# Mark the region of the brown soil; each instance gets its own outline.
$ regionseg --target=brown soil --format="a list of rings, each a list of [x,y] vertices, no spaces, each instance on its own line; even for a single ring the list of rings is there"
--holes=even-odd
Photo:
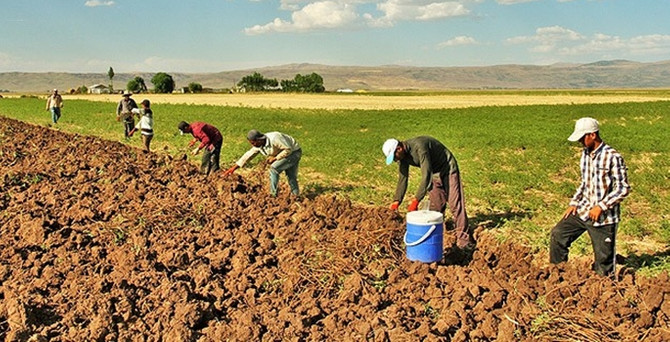
[[[0,339],[9,340],[96,341],[349,340],[396,341],[437,340],[580,340],[584,341],[637,340],[661,341],[670,337],[670,280],[667,273],[652,279],[625,273],[617,283],[594,275],[585,263],[574,261],[561,266],[543,266],[527,248],[512,244],[498,244],[491,234],[477,230],[478,247],[470,256],[451,249],[453,237],[445,233],[446,259],[441,265],[414,263],[405,260],[402,247],[403,219],[383,208],[366,208],[326,195],[296,200],[286,197],[268,198],[263,182],[215,174],[206,179],[188,162],[157,154],[146,154],[119,143],[64,133],[0,117]]]

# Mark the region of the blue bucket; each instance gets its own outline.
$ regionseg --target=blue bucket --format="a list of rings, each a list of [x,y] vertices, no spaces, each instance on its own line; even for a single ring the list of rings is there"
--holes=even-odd
[[[443,216],[440,212],[424,210],[408,212],[406,218],[407,221],[404,242],[406,246],[406,255],[409,260],[430,263],[442,260],[443,254]]]

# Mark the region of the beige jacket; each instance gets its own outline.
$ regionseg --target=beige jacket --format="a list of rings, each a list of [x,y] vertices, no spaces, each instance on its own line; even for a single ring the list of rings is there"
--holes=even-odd
[[[46,104],[46,108],[47,110],[54,107],[62,108],[63,106],[63,102],[62,98],[60,94],[56,94],[48,97]]]

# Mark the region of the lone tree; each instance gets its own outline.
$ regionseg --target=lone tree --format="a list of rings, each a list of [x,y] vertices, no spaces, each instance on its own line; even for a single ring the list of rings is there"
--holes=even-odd
[[[201,93],[203,89],[202,85],[200,83],[192,82],[193,83],[189,83],[188,87],[190,92],[193,93]]]
[[[139,76],[136,76],[136,77],[130,80],[127,84],[126,89],[128,90],[136,93],[141,92],[146,92],[147,88],[145,82],[143,78]]]
[[[152,77],[151,81],[154,86],[155,93],[171,93],[175,87],[175,83],[171,75],[163,72],[160,72]]]
[[[113,78],[115,75],[113,68],[110,65],[110,67],[107,74],[110,80],[110,89],[113,93]]]

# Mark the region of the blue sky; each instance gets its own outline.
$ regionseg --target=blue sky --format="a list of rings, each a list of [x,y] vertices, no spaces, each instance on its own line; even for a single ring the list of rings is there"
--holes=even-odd
[[[670,0],[197,0],[3,0],[0,12],[0,72],[20,71],[39,72],[106,72],[111,65],[116,72],[213,72],[297,63],[368,66],[391,65],[430,66],[476,66],[506,64],[588,63],[600,60],[625,59],[643,62],[670,60]]]

